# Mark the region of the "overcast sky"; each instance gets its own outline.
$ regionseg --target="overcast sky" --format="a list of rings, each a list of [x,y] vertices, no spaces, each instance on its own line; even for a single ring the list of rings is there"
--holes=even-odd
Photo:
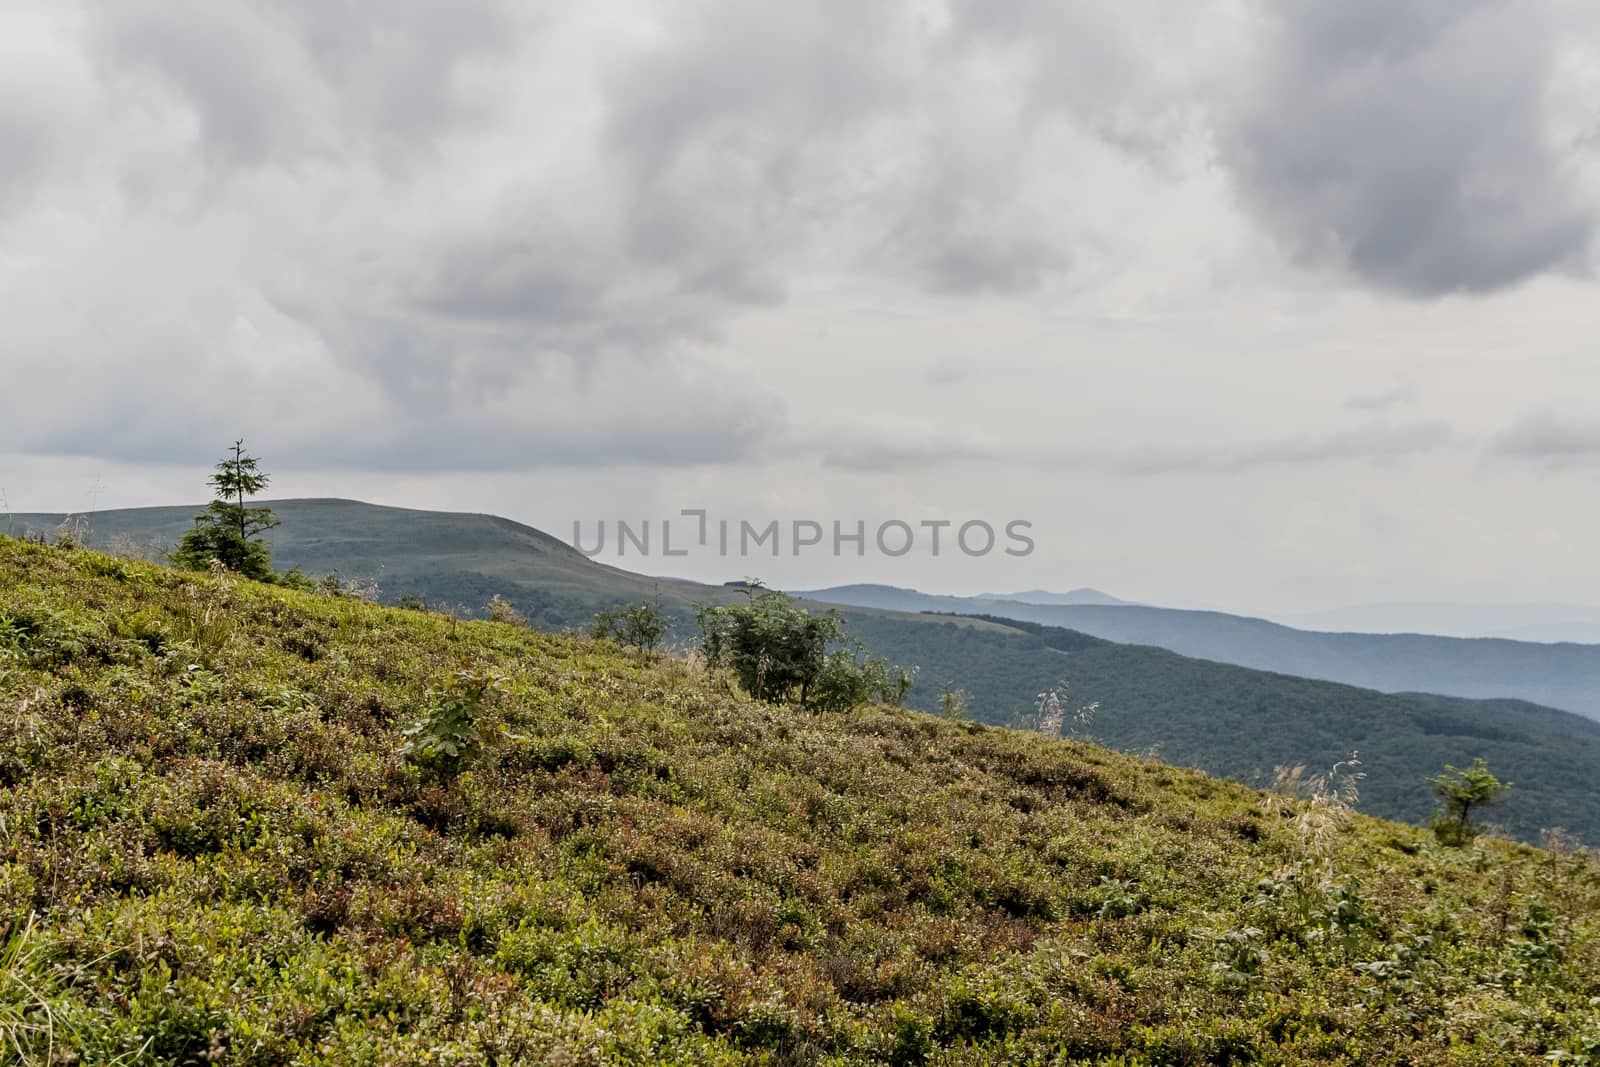
[[[579,5],[451,0],[0,0],[0,489],[17,512],[192,502],[224,444],[241,434],[275,477],[273,495],[329,495],[508,515],[570,538],[573,520],[664,517],[693,506],[733,519],[1032,521],[1034,555],[652,560],[635,568],[720,580],[754,573],[791,587],[869,579],[953,592],[1090,584],[1146,601],[1278,612],[1396,598],[1600,601],[1600,287],[1594,278],[1600,206],[1600,9],[1589,0],[1265,0],[664,2]]]

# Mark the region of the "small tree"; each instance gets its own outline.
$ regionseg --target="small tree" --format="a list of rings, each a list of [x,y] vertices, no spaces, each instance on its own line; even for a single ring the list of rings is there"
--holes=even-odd
[[[187,532],[172,555],[172,561],[179,566],[203,570],[214,558],[231,571],[258,580],[271,580],[270,548],[258,535],[280,524],[269,507],[246,507],[246,499],[260,494],[269,485],[269,477],[260,471],[256,459],[245,453],[242,439],[235,442],[230,455],[217,464],[216,471],[208,480],[216,495],[203,514],[196,516],[194,527]]]
[[[491,621],[513,625],[522,626],[527,626],[527,618],[510,602],[497,593],[486,603],[485,608],[486,615]]]
[[[757,699],[773,703],[789,701],[817,710],[844,710],[871,699],[899,704],[909,692],[912,676],[880,659],[867,658],[862,646],[846,636],[842,617],[834,611],[811,614],[785,594],[748,581],[743,587],[746,604],[696,606],[701,635],[698,649],[710,667],[730,667],[747,693]]]
[[[592,633],[596,639],[609,640],[637,649],[647,657],[653,654],[668,630],[669,621],[658,598],[596,613]]]
[[[1451,846],[1461,846],[1472,840],[1481,829],[1469,818],[1474,810],[1494,804],[1513,783],[1502,783],[1488,770],[1485,760],[1480,757],[1466,771],[1447,764],[1443,774],[1426,780],[1443,803],[1443,810],[1434,818],[1432,826],[1439,842]]]
[[[938,713],[941,718],[958,722],[965,721],[968,717],[968,695],[963,689],[952,690],[947,688],[941,692]]]

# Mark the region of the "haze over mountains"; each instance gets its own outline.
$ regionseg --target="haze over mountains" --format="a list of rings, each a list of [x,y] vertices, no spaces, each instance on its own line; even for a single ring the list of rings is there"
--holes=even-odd
[[[1060,593],[1037,589],[1008,594],[988,593],[981,595],[981,599],[1000,600],[1011,600],[1037,604],[1092,604],[1113,605],[1131,603],[1094,588],[1084,587]]]
[[[984,614],[1071,629],[1120,643],[1151,645],[1202,659],[1395,692],[1427,692],[1483,699],[1517,698],[1600,718],[1600,646],[1522,642],[1503,639],[1469,639],[1412,634],[1323,633],[1298,630],[1265,620],[1221,613],[1128,605],[1041,605],[1018,601],[940,596],[886,586],[852,585],[799,593],[821,602],[912,612]]]
[[[1600,608],[1587,605],[1551,602],[1531,603],[1471,604],[1443,602],[1396,602],[1353,606],[1318,612],[1274,616],[1275,621],[1301,629],[1325,631],[1349,631],[1379,633],[1416,633],[1464,637],[1493,637],[1542,642],[1600,643]]]
[[[909,702],[936,711],[944,691],[963,690],[973,718],[1002,725],[1026,722],[1039,694],[1064,682],[1069,705],[1099,703],[1083,732],[1124,751],[1158,750],[1169,760],[1263,785],[1280,764],[1326,768],[1358,749],[1369,773],[1363,810],[1411,821],[1424,820],[1432,804],[1420,780],[1447,762],[1464,764],[1481,755],[1519,787],[1519,802],[1503,812],[1506,831],[1531,840],[1548,825],[1600,839],[1600,795],[1589,788],[1600,759],[1600,724],[1563,710],[1543,692],[1586,708],[1584,678],[1600,674],[1600,649],[1437,638],[1417,639],[1305,633],[1256,619],[1110,603],[1029,604],[1018,600],[940,597],[874,584],[806,593],[842,605],[850,627],[875,653],[919,671]],[[381,507],[342,499],[271,501],[283,524],[269,532],[276,567],[378,580],[383,601],[419,596],[442,610],[475,612],[492,596],[503,596],[544,629],[585,628],[597,610],[655,596],[687,635],[696,601],[736,599],[737,589],[640,575],[596,562],[549,534],[503,518]],[[92,517],[92,541],[101,547],[155,549],[175,542],[199,508],[186,506],[100,512]],[[16,515],[12,531],[51,529],[61,515]],[[1399,679],[1402,684],[1354,686],[1349,676]],[[1080,590],[1061,598],[1114,600],[1104,594]],[[1259,661],[1239,667],[1229,657]]]

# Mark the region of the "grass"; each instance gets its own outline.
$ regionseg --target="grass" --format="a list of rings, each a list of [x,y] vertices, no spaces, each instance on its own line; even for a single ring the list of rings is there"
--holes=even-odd
[[[229,1064],[1507,1063],[1600,1057],[1597,870],[1587,856],[1489,840],[1445,850],[1421,830],[1352,815],[1333,801],[1264,793],[1087,745],[876,706],[836,716],[752,703],[683,663],[494,622],[469,622],[0,539],[0,1058],[20,1063]],[[459,760],[418,759],[413,738],[466,717],[477,731]]]

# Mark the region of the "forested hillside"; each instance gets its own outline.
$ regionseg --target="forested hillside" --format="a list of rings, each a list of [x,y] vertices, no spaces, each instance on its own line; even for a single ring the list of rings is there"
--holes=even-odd
[[[852,626],[878,654],[919,668],[910,701],[925,710],[937,710],[943,691],[965,690],[971,715],[996,723],[1029,723],[1040,694],[1064,681],[1068,712],[1093,702],[1100,705],[1089,723],[1066,728],[1128,753],[1158,752],[1164,760],[1261,785],[1270,784],[1276,767],[1300,764],[1322,770],[1358,751],[1368,776],[1362,787],[1361,809],[1390,818],[1423,823],[1434,803],[1423,780],[1447,762],[1465,767],[1480,756],[1517,785],[1496,818],[1509,834],[1537,842],[1545,829],[1560,827],[1589,841],[1600,839],[1600,793],[1592,787],[1600,761],[1600,724],[1578,715],[1517,701],[1478,701],[1421,694],[1394,694],[1193,659],[1157,648],[1118,644],[1059,628],[1011,622],[1012,629],[976,629],[967,624],[986,620],[947,619],[935,627],[907,627],[880,613],[851,615]]]

